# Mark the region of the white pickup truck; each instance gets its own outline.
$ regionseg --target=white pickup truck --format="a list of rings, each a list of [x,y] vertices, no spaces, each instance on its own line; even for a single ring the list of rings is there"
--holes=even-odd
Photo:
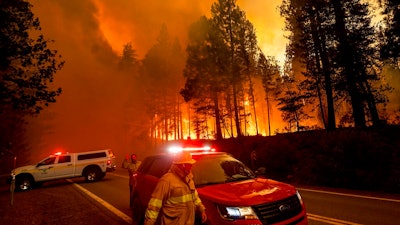
[[[19,191],[30,190],[35,185],[39,185],[46,181],[84,176],[87,182],[91,182],[99,180],[105,176],[106,172],[115,170],[116,166],[116,161],[115,156],[110,148],[104,150],[99,150],[76,153],[58,153],[49,156],[35,165],[30,165],[16,168],[12,171],[10,181],[15,178],[15,189]]]

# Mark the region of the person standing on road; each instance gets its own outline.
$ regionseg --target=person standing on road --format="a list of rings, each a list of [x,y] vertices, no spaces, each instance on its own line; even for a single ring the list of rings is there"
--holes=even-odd
[[[122,166],[121,167],[125,169],[127,169],[130,162],[129,161],[129,156],[127,153],[122,163]]]
[[[199,197],[193,181],[193,175],[191,172],[192,165],[196,162],[192,158],[189,152],[183,151],[175,156],[170,169],[166,174],[162,176],[153,192],[146,211],[144,225],[153,225],[156,221],[158,217],[160,217],[161,225],[167,225],[171,224],[178,225],[193,225],[195,222],[195,218],[196,210],[201,213],[201,222],[204,223],[207,219],[204,206]]]
[[[131,157],[131,161],[127,166],[128,171],[129,175],[129,180],[130,198],[130,207],[132,207],[132,197],[131,199],[133,192],[134,188],[136,184],[136,179],[134,175],[134,174],[137,170],[141,163],[141,161],[138,161],[137,158],[136,154],[132,154]]]

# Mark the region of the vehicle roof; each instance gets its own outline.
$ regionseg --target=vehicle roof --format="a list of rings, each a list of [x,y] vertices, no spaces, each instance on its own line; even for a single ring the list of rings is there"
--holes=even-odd
[[[109,153],[109,154],[113,154],[113,153],[112,149],[98,149],[96,150],[92,150],[80,152],[64,152],[62,151],[53,153],[48,156],[52,156],[65,155],[72,154],[87,154],[99,152],[103,152],[105,151]]]

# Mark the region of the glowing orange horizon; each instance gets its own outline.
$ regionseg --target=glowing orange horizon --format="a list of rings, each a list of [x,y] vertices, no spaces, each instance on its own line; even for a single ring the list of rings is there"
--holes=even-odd
[[[284,62],[284,57],[285,47],[287,42],[283,30],[284,22],[283,18],[281,18],[277,7],[281,4],[281,0],[259,1],[255,5],[253,0],[240,0],[236,3],[246,12],[247,17],[253,24],[255,28],[259,45],[265,54],[271,56],[275,56],[279,62]],[[120,20],[116,17],[113,17],[113,12],[107,6],[108,3],[100,0],[95,0],[95,3],[98,8],[98,12],[96,16],[99,21],[100,29],[106,39],[116,53],[120,55],[125,44],[131,42],[139,57],[143,57],[151,45],[155,43],[159,31],[162,26],[153,27],[153,32],[148,34],[148,39],[153,41],[146,43],[140,43],[141,37],[133,32],[139,28],[135,26],[137,22],[128,20],[124,21]],[[181,31],[185,31],[189,24],[195,22],[200,16],[205,15],[209,17],[211,5],[215,1],[209,0],[207,1],[203,0],[197,3],[199,8],[198,11],[198,15],[188,19],[181,27],[176,24],[171,24],[166,21],[157,21],[160,25],[165,22],[170,33],[171,37],[177,36],[180,40],[183,46],[186,41],[186,37],[187,33]],[[174,9],[180,12],[185,10],[193,3],[189,3],[185,0],[181,1],[174,1],[175,4],[169,6],[172,13]]]

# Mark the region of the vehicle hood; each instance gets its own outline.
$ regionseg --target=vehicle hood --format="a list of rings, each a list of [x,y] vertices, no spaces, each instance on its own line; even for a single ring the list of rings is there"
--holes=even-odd
[[[220,204],[229,205],[242,205],[240,206],[263,204],[267,202],[272,202],[292,196],[296,194],[296,190],[293,186],[284,183],[269,179],[261,178],[251,179],[242,181],[219,184],[206,186],[197,188],[199,195],[203,199]]]
[[[26,171],[31,171],[35,169],[36,169],[36,165],[28,165],[26,166],[18,167],[13,170],[14,174],[16,175],[22,173]]]

